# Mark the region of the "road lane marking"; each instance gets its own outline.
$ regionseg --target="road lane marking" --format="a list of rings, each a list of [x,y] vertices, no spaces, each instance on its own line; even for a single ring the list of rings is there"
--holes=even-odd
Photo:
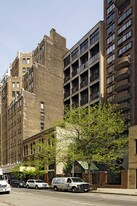
[[[82,205],[95,206],[97,205],[90,203],[83,203],[75,201],[69,201],[70,203],[79,204],[80,205],[81,204]]]

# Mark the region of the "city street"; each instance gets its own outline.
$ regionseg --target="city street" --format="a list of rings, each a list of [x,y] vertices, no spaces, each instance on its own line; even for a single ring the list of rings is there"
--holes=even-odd
[[[85,193],[80,193],[60,192],[55,192],[51,190],[42,190],[28,189],[24,189],[12,188],[11,194],[0,194],[0,206],[51,206],[130,206],[136,206],[137,202],[137,196],[121,195],[104,194],[98,193],[91,193],[93,192]]]

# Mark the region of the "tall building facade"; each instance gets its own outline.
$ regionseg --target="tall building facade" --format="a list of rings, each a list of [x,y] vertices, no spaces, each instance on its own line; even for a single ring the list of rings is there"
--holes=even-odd
[[[129,133],[129,150],[128,179],[128,188],[137,188],[137,163],[136,152],[137,143],[135,135],[136,134],[137,114],[137,67],[136,69],[137,61],[136,55],[137,51],[137,0],[104,0],[104,10],[105,32],[105,51],[106,85],[106,102],[111,102],[118,103],[124,117],[126,121],[127,127],[127,136],[128,134],[128,129],[130,126]]]
[[[52,29],[49,37],[46,35],[38,46],[33,52],[31,61],[28,56],[26,56],[22,53],[18,54],[18,58],[15,59],[13,63],[10,71],[11,75],[7,77],[3,83],[2,90],[2,133],[2,165],[12,165],[18,163],[23,160],[23,141],[30,137],[39,133],[51,127],[55,122],[63,117],[63,63],[62,58],[66,51],[66,42],[65,38],[60,35],[53,29]],[[17,62],[19,57],[20,57],[22,63]]]
[[[137,47],[137,30],[136,32],[137,21],[136,20],[137,16],[136,12],[137,8],[137,0],[104,0],[104,10],[105,32],[105,53],[106,59],[105,57],[106,79],[106,102],[113,102],[118,103],[120,108],[123,112],[124,117],[128,126],[137,124],[137,91],[136,93],[137,83],[136,79],[137,75],[137,71],[136,67],[137,63],[136,53]]]
[[[104,51],[103,35],[104,27],[104,22],[100,22],[92,28],[83,38],[79,41],[65,54],[64,59],[64,105],[69,107],[76,106],[88,106],[96,103],[104,99],[104,59],[103,55]]]

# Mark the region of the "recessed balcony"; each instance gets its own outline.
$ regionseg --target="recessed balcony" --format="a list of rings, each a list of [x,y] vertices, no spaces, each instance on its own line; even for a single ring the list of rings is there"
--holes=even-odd
[[[120,103],[118,106],[119,111],[120,110],[125,110],[123,111],[131,109],[131,105],[127,102],[122,102],[124,103]]]
[[[128,0],[114,0],[114,3],[117,8],[120,8],[118,7],[122,6],[122,4],[123,4]]]
[[[120,59],[117,63],[115,67],[115,70],[118,70],[122,68],[128,67],[130,64],[130,58],[127,56],[121,58]]]
[[[128,67],[121,69],[115,74],[114,78],[117,82],[118,81],[122,80],[130,76],[130,72]]]
[[[119,82],[116,82],[114,88],[114,89],[116,92],[120,92],[121,91],[129,88],[130,87],[130,83],[129,83],[128,79],[125,79]]]
[[[116,103],[119,103],[128,99],[130,99],[131,96],[129,91],[125,90],[127,91],[120,92],[115,95],[115,99],[114,97]]]

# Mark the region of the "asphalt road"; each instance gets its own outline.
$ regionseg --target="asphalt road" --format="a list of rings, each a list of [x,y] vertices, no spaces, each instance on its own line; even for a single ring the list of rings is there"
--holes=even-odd
[[[24,189],[12,188],[11,194],[0,194],[0,206],[136,206],[137,204],[137,196],[116,195],[106,194],[94,193],[90,192],[86,193],[81,193],[61,192],[57,192],[50,190],[42,190],[28,189]]]

